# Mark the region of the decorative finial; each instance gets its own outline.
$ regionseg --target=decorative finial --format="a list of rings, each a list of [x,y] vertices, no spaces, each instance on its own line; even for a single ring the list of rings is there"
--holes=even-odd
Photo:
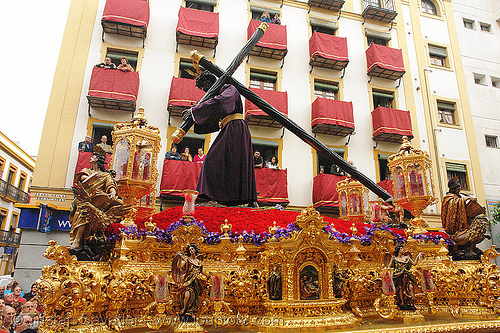
[[[232,225],[228,223],[228,221],[229,220],[225,219],[224,224],[222,224],[220,228],[221,232],[222,233],[224,237],[229,237],[229,233],[230,233],[232,229]]]
[[[268,228],[270,234],[275,234],[277,232],[278,228],[277,223],[276,225],[276,221],[273,221],[273,226],[270,226],[269,229]]]
[[[358,231],[354,223],[353,223],[350,229],[352,234],[352,236],[356,236]]]
[[[139,107],[137,112],[136,112],[132,121],[136,126],[143,127],[147,124],[147,120],[145,116],[145,111],[143,107]]]

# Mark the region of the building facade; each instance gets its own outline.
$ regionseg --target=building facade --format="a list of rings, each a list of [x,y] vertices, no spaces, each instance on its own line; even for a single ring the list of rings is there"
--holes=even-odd
[[[2,255],[0,265],[0,275],[4,275],[11,274],[14,268],[14,264],[17,257],[21,237],[18,225],[21,210],[18,206],[29,202],[29,196],[28,191],[32,178],[35,165],[35,160],[26,153],[20,147],[1,132],[0,133],[0,220],[1,224],[0,231],[0,250]]]
[[[64,215],[72,199],[71,187],[75,171],[85,164],[85,155],[78,151],[78,144],[89,134],[97,144],[105,134],[109,140],[114,123],[130,121],[137,106],[144,107],[148,121],[162,130],[161,157],[171,148],[170,134],[182,123],[181,111],[196,102],[203,94],[196,92],[190,71],[194,70],[187,54],[194,48],[222,68],[228,66],[255,29],[265,12],[281,21],[272,23],[260,43],[234,73],[233,77],[256,92],[310,134],[355,165],[363,173],[378,183],[392,182],[386,159],[398,151],[403,134],[412,137],[412,146],[428,151],[433,161],[432,168],[436,196],[439,200],[446,194],[448,178],[458,176],[466,193],[475,196],[484,205],[486,200],[477,142],[452,4],[449,0],[346,0],[250,0],[186,0],[166,1],[72,0],[41,140],[41,146],[31,189],[31,208],[33,217],[39,204],[47,205],[61,225],[67,225]],[[255,149],[259,149],[267,159],[276,154],[284,179],[286,198],[281,198],[292,210],[313,204],[321,210],[338,204],[332,190],[343,172],[289,131],[285,130],[247,101],[243,101]],[[167,205],[179,190],[168,180],[182,178],[160,158],[157,167],[163,176],[158,182],[158,197]],[[189,133],[179,147],[189,146],[192,155],[199,147],[207,151],[217,134],[200,135]],[[134,69],[134,73],[94,67],[107,57],[118,65],[124,56]],[[440,201],[426,210],[426,217],[432,228],[440,229]],[[25,224],[33,229],[33,221]]]

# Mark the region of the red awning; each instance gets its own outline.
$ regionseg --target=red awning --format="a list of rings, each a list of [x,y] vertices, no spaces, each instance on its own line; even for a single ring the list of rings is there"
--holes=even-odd
[[[367,68],[367,73],[370,75],[394,80],[402,76],[405,72],[403,60],[402,50],[380,45],[374,43],[366,50]]]
[[[286,115],[288,114],[288,97],[287,92],[283,92],[279,91],[269,90],[254,88],[249,88],[254,92],[270,104],[275,108],[282,113]],[[261,110],[254,104],[248,100],[245,100],[245,116],[251,115],[258,116],[267,116],[267,114]]]
[[[377,184],[385,190],[394,197],[394,191],[393,184],[393,180],[386,179],[384,180],[377,183]]]
[[[336,189],[336,185],[339,181],[344,180],[347,176],[340,176],[329,174],[318,174],[313,180],[313,204],[315,208],[320,207],[339,207],[339,201],[338,194]]]
[[[139,74],[136,72],[124,72],[120,70],[107,69],[94,67],[92,73],[88,94],[92,97],[94,97],[132,101],[136,102],[139,88]]]
[[[268,22],[269,28],[257,44],[257,46],[273,49],[280,50],[287,50],[287,35],[286,26],[269,23]],[[251,20],[247,32],[247,38],[250,38],[262,22],[257,20]]]
[[[311,125],[314,132],[325,134],[342,135],[346,135],[352,132],[355,128],[354,123],[352,102],[348,102],[317,97],[315,101],[312,103],[311,120]]]
[[[85,168],[91,169],[91,165],[89,161],[93,154],[92,152],[84,152],[80,151],[79,153],[77,162],[75,170],[75,175],[79,172]],[[106,159],[107,165],[106,163],[106,168],[109,168],[109,164],[111,159],[112,154],[106,154]]]
[[[149,1],[145,0],[107,0],[102,17],[102,21],[115,22],[133,25],[136,26],[143,26],[147,28],[149,22],[150,14]]]
[[[194,105],[203,97],[205,93],[200,89],[195,86],[195,80],[191,79],[173,77],[171,83],[170,92],[167,106],[170,111],[172,107],[176,107],[182,109],[190,107]]]
[[[311,37],[309,41],[310,64],[313,65],[323,67],[318,63],[317,58],[322,58],[344,63],[344,65],[340,69],[346,66],[348,62],[348,56],[347,39],[331,35],[318,32],[314,32]]]
[[[402,136],[406,136],[410,139],[413,138],[410,113],[410,111],[393,109],[379,106],[374,110],[372,112],[373,135],[373,139],[394,142],[401,142]]]
[[[160,189],[161,194],[170,196],[183,197],[183,190],[187,189],[192,190],[196,189],[197,184],[202,165],[201,163],[165,159],[163,167]],[[273,203],[288,204],[287,179],[287,170],[255,169],[256,175],[256,181],[259,203]]]
[[[179,14],[178,13],[179,18],[176,31],[186,35],[207,38],[217,38],[219,31],[219,14],[211,12],[203,11],[184,7],[180,7]]]
[[[256,184],[258,195],[258,203],[264,203],[289,204],[287,186],[287,170],[280,170],[264,168],[257,168],[255,171]]]

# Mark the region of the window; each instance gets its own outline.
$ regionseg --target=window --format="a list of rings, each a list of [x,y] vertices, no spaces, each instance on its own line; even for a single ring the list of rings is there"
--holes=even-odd
[[[12,215],[10,225],[10,231],[15,231],[18,225],[19,214],[15,213],[12,213]]]
[[[314,17],[310,17],[310,23],[312,30],[313,33],[318,32],[331,35],[335,35],[335,33],[338,28],[337,23],[333,21],[324,20],[315,18]]]
[[[277,73],[268,72],[251,69],[250,74],[250,88],[258,88],[268,90],[276,90]]]
[[[0,225],[2,230],[5,230],[5,226],[4,224],[6,223],[6,219],[8,212],[8,211],[4,209],[0,209]]]
[[[492,31],[491,30],[491,26],[490,24],[481,22],[480,25],[481,31],[488,32]]]
[[[252,144],[252,148],[254,153],[256,150],[259,150],[264,162],[264,165],[270,160],[272,156],[279,156],[279,144],[277,141],[251,138]]]
[[[470,29],[474,29],[474,21],[472,20],[468,20],[470,19],[463,18],[463,23],[465,28]]]
[[[392,179],[392,175],[388,166],[388,158],[393,154],[383,153],[379,153],[378,156],[380,181],[385,180],[390,180]]]
[[[20,178],[19,179],[18,186],[17,186],[20,190],[24,191],[24,186],[26,182],[27,176],[24,172],[21,172]]]
[[[444,124],[448,124],[457,125],[456,120],[455,113],[456,109],[454,103],[444,102],[438,101],[437,103],[439,119],[439,122]]]
[[[205,135],[203,134],[197,134],[193,132],[187,132],[182,141],[178,145],[178,152],[179,154],[183,153],[185,148],[189,148],[189,152],[193,158],[198,152],[198,149],[201,148],[203,149],[205,154],[208,152],[205,149]]]
[[[107,144],[112,146],[113,144],[111,133],[115,124],[114,123],[94,122],[92,124],[92,143],[97,144],[101,143],[101,139],[104,134],[107,138]]]
[[[213,12],[217,2],[216,0],[186,0],[186,8],[190,8],[204,11]]]
[[[11,165],[9,168],[9,169],[6,182],[11,185],[13,185],[16,177],[17,168],[16,167]]]
[[[458,163],[454,163],[446,162],[446,167],[448,182],[452,179],[450,178],[456,177],[462,188],[464,190],[468,191],[469,189],[467,175],[466,165]]]
[[[326,81],[314,80],[314,93],[315,97],[319,97],[329,99],[333,99],[333,100],[337,99],[337,94],[339,89],[338,84],[337,82],[330,82]]]
[[[486,79],[485,81],[486,76],[482,74],[474,73],[473,74],[475,84],[487,85],[486,84]]]
[[[329,160],[322,154],[319,152],[317,152],[317,174],[323,173],[328,174],[341,175],[345,175],[345,174],[342,169],[341,169],[335,164]],[[339,155],[340,157],[345,158],[345,149],[341,148],[335,148],[329,147],[329,149],[330,149]]]
[[[365,34],[367,38],[367,43],[369,47],[372,44],[376,44],[386,46],[388,46],[388,42],[392,39],[391,38],[390,32],[379,31],[366,28],[365,30]]]
[[[498,148],[498,140],[497,136],[485,135],[486,146],[489,147]]]
[[[4,160],[1,156],[0,158],[0,180],[3,179],[3,173],[5,165],[5,161],[6,163],[5,158]]]
[[[491,78],[491,82],[493,87],[498,87],[496,88],[500,87],[500,78],[492,77]]]
[[[195,77],[190,73],[196,73],[196,69],[195,69],[191,60],[181,58],[179,62],[179,70],[178,77],[182,78],[195,79]],[[205,70],[203,66],[199,66],[201,71]]]
[[[422,8],[423,12],[429,14],[433,15],[437,15],[437,9],[433,2],[429,0],[422,0]]]
[[[432,45],[429,45],[429,47],[430,63],[433,65],[442,67],[446,67],[448,66],[447,61],[447,52],[446,48]]]
[[[369,47],[371,44],[375,44],[385,46],[387,46],[388,42],[389,41],[380,38],[374,37],[369,37],[371,36],[367,37],[367,43]]]
[[[138,52],[117,49],[111,48],[107,48],[107,50],[106,57],[110,57],[113,63],[117,66],[121,63],[121,58],[124,57],[126,58],[129,64],[133,67],[134,71],[137,69],[138,56]]]
[[[275,9],[253,5],[250,5],[250,10],[252,14],[252,19],[256,20],[260,20],[262,14],[267,11],[269,14],[271,19],[277,14],[281,19],[281,14],[279,9]]]
[[[380,106],[389,108],[393,108],[394,93],[389,91],[375,90],[372,91],[373,103],[374,109]]]

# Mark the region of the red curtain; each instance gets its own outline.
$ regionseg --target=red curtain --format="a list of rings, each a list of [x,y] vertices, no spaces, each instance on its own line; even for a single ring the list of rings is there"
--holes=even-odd
[[[336,60],[339,61],[348,61],[348,55],[347,40],[346,38],[338,37],[331,35],[318,32],[314,32],[311,37],[309,41],[309,48],[310,58],[313,58],[315,56],[319,56],[323,58]]]
[[[268,22],[269,28],[257,44],[257,46],[273,49],[280,50],[287,50],[287,35],[286,26],[269,23]],[[251,20],[247,30],[247,38],[250,38],[262,22],[257,20]]]
[[[168,106],[172,105],[175,106],[186,107],[190,107],[195,104],[203,97],[205,93],[200,89],[195,86],[195,80],[191,79],[173,77],[171,84],[169,97],[168,102]]]
[[[94,67],[92,73],[88,94],[93,97],[108,98],[112,99],[136,101],[139,88],[139,74],[136,72],[124,72],[120,70],[107,69]]]
[[[311,122],[311,126],[314,126],[318,124],[328,124],[337,126],[341,126],[354,129],[353,107],[352,102],[348,102],[317,97],[315,101],[312,103]]]
[[[219,14],[205,11],[188,8],[184,7],[180,7],[179,14],[178,13],[179,19],[176,31],[187,35],[208,38],[217,38],[219,31]]]
[[[413,138],[411,122],[410,112],[405,110],[400,110],[383,107],[379,106],[374,110],[372,112],[373,138],[376,138],[380,133],[399,135],[404,136],[404,135],[411,139]]]
[[[83,169],[86,168],[91,168],[91,165],[89,161],[92,156],[93,152],[84,152],[80,151],[79,153],[77,162],[75,170],[75,175]],[[111,160],[111,154],[106,154],[106,168],[109,169],[109,164]]]
[[[287,186],[287,170],[280,170],[264,168],[256,168],[255,173],[256,183],[258,195],[258,203],[270,203],[289,204]]]
[[[336,188],[336,184],[340,181],[344,180],[347,176],[340,176],[328,174],[318,174],[313,180],[313,203],[315,208],[323,206],[330,207],[339,207],[339,199],[338,194]]]
[[[385,190],[394,197],[394,191],[393,184],[393,180],[386,179],[384,180],[377,183],[377,184]]]
[[[143,26],[147,27],[149,23],[150,14],[149,1],[145,0],[107,0],[104,10],[102,20],[105,21],[116,22],[128,24],[136,26]]]
[[[278,91],[261,89],[255,88],[250,89],[275,108],[282,113],[286,115],[288,114],[288,99],[287,92],[282,92]],[[245,99],[245,115],[263,116],[267,116],[267,114],[261,110],[253,103]]]
[[[404,64],[403,61],[402,50],[398,49],[391,48],[386,46],[380,45],[374,43],[366,50],[367,68],[369,73],[373,66],[377,66],[383,68],[387,70],[391,70],[399,72],[405,72]]]

